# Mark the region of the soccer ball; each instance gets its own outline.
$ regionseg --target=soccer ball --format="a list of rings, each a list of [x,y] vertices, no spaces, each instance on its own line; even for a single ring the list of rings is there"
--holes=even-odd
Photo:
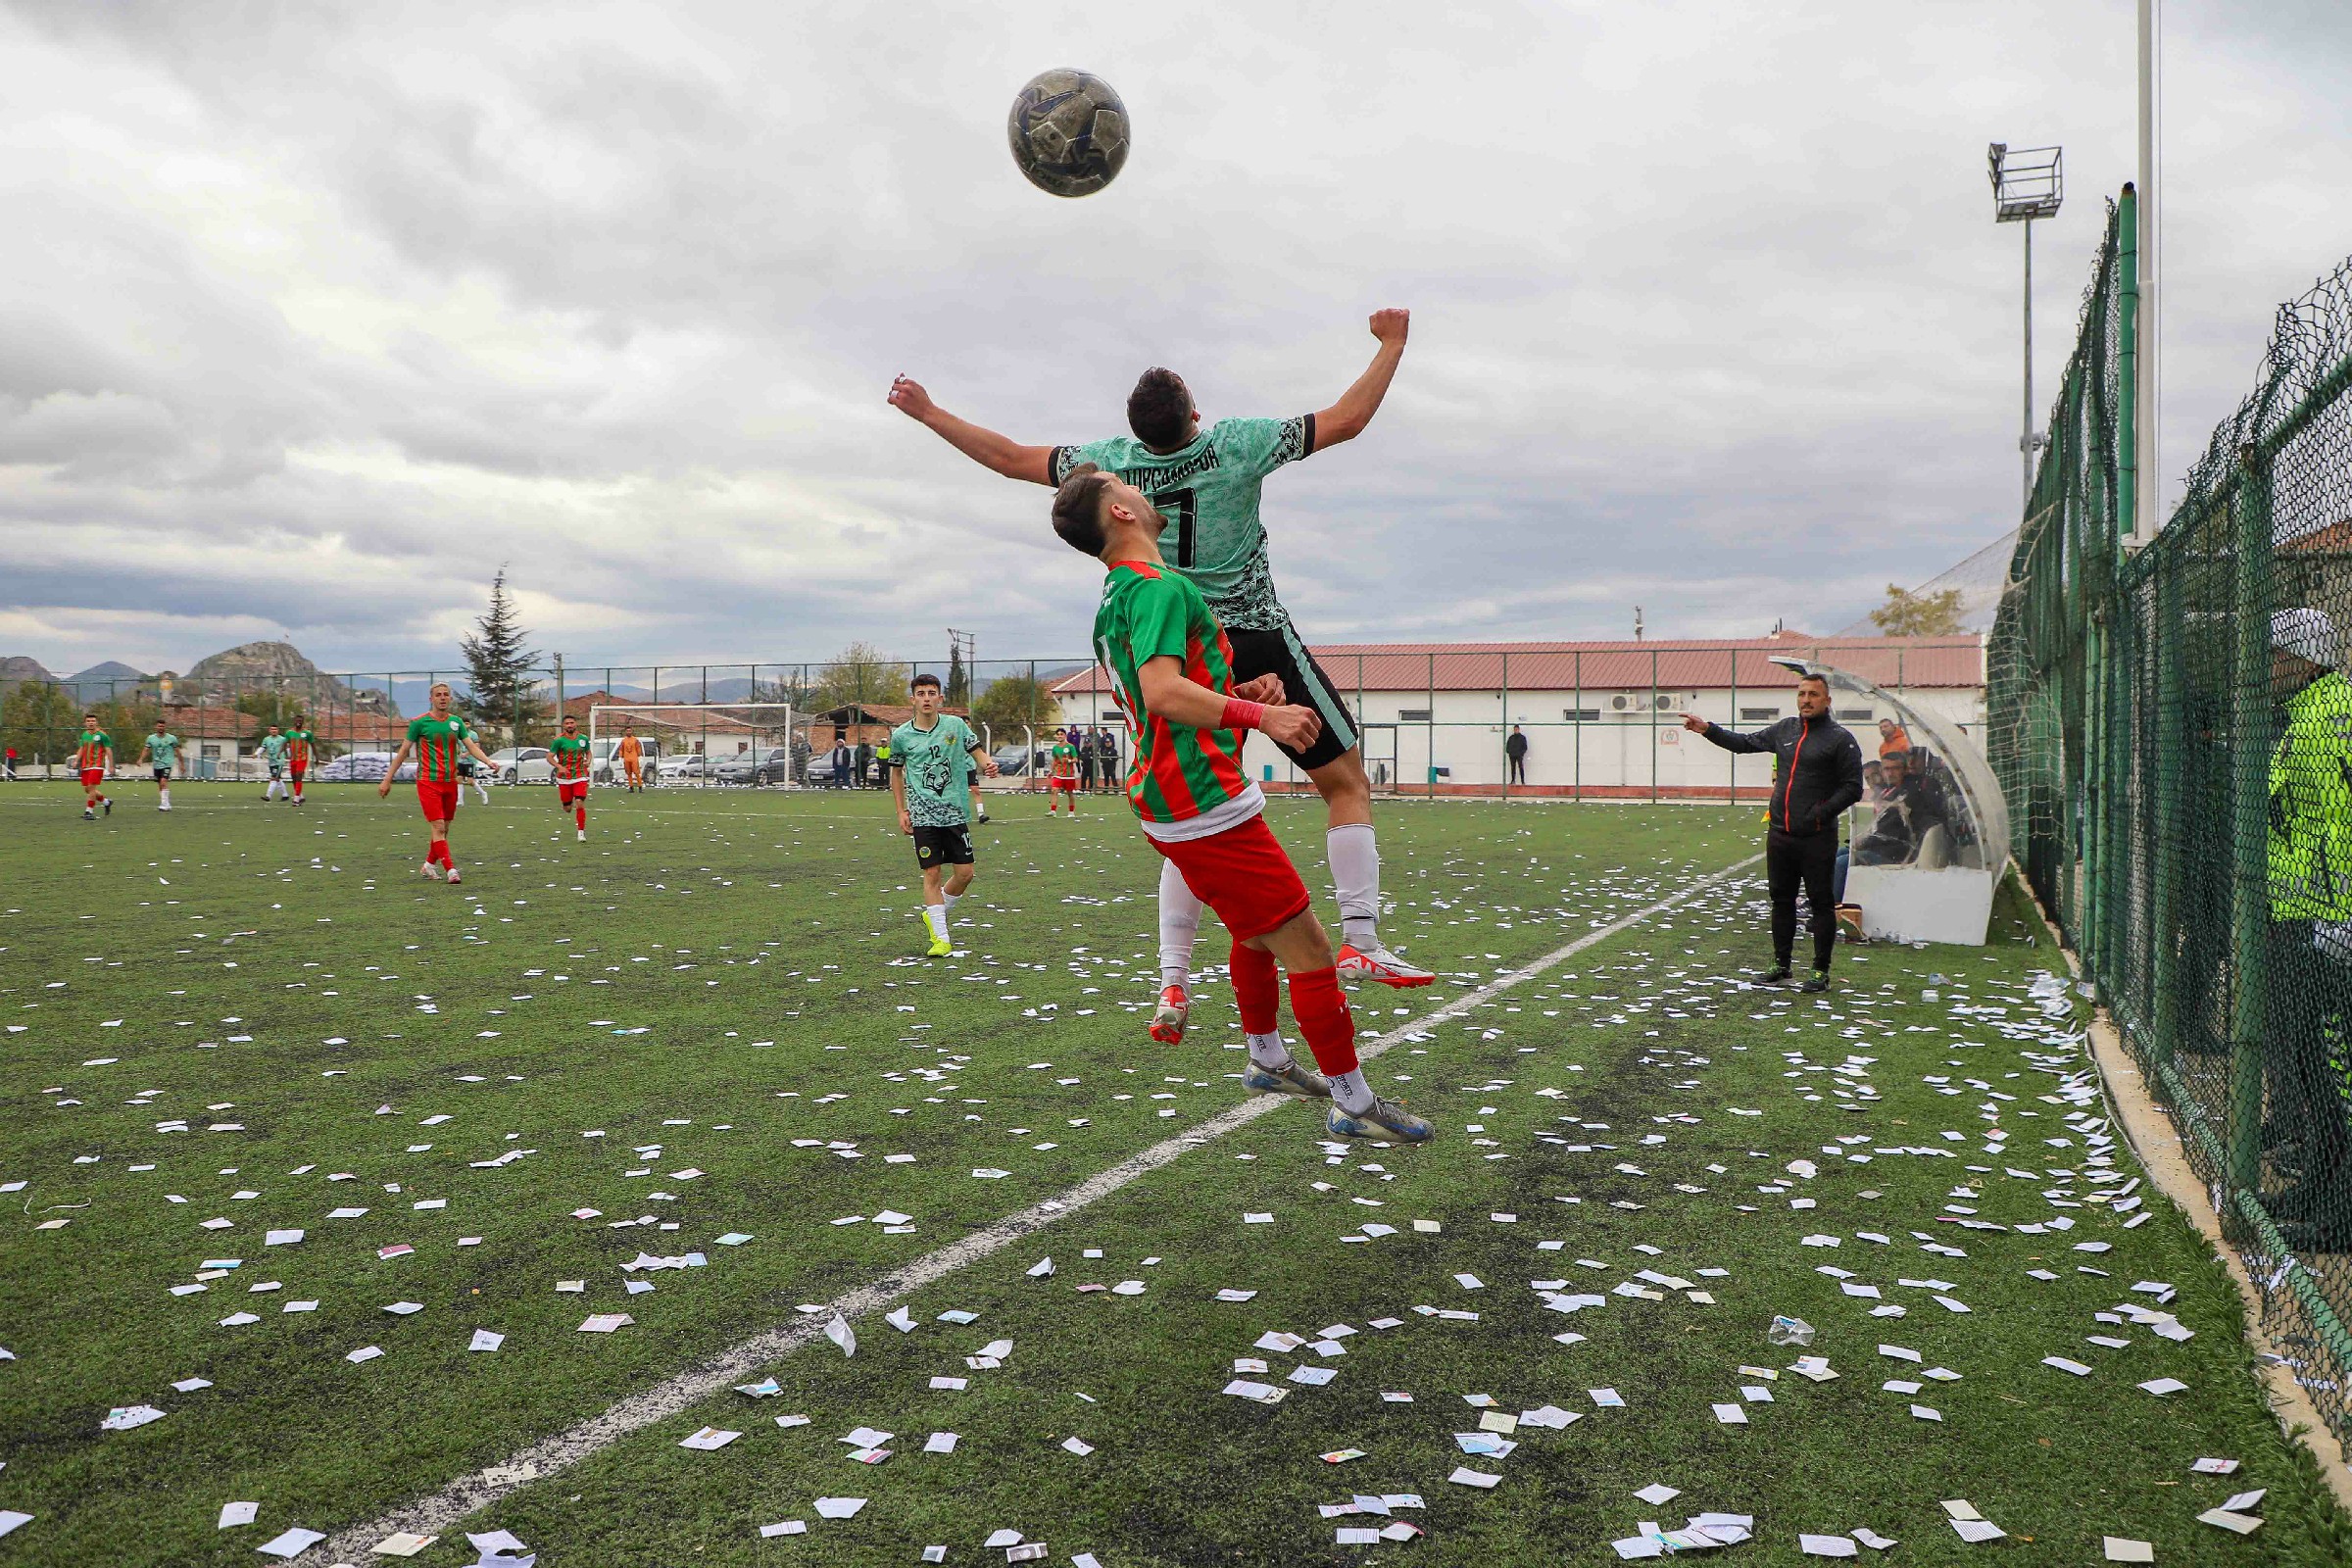
[[[1093,194],[1109,184],[1123,167],[1129,148],[1128,116],[1122,102],[1110,85],[1088,72],[1058,68],[1037,75],[1020,90],[1008,116],[1008,136],[1015,164],[1030,182],[1051,195],[1072,198]]]

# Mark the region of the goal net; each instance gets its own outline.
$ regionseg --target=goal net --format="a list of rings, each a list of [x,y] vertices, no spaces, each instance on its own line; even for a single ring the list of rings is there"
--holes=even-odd
[[[797,726],[796,709],[789,703],[743,702],[691,704],[647,702],[592,705],[589,714],[588,735],[595,783],[627,783],[621,740],[634,734],[640,748],[639,778],[645,786],[803,786],[809,745]]]

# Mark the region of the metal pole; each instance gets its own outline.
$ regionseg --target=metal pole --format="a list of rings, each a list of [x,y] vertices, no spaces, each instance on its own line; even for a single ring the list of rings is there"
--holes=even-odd
[[[1731,665],[1731,701],[1730,727],[1736,727],[1740,720],[1739,702],[1738,671],[1739,649],[1736,644],[1730,652]],[[1727,803],[1737,805],[1737,768],[1738,753],[1727,753]]]
[[[2230,1152],[2222,1180],[2237,1193],[2260,1197],[2264,1041],[2267,1033],[2268,949],[2268,759],[2272,748],[2268,593],[2272,549],[2269,469],[2249,448],[2242,455],[2249,466],[2234,502],[2237,521],[2232,603],[2235,618],[2235,657],[2232,662],[2232,956],[2234,964],[2227,1131]],[[2281,1042],[2284,1049],[2301,1049],[2307,1042]]]
[[[2126,183],[2120,195],[2117,215],[2120,381],[2117,434],[2117,519],[2119,531],[2137,548],[2154,536],[2153,519],[2141,517],[2139,460],[2141,287],[2137,228],[2138,200],[2133,184]],[[2148,0],[2142,0],[2143,14]]]
[[[1503,795],[1506,802],[1509,798],[1511,781],[1511,769],[1507,754],[1510,703],[1508,667],[1508,655],[1507,650],[1501,654],[1500,690],[1502,716],[1502,726],[1505,731],[1505,746]]]
[[[2023,221],[2024,239],[2024,367],[2023,430],[2021,444],[2023,477],[2022,494],[2024,504],[2030,508],[2034,478],[2033,381],[2033,354],[2032,218]]]
[[[1437,765],[1435,760],[1434,683],[1434,651],[1425,656],[1427,670],[1427,700],[1429,705],[1425,710],[1425,747],[1427,761],[1428,795],[1434,800],[1436,794]]]
[[[1651,803],[1656,804],[1659,799],[1659,780],[1657,727],[1657,651],[1653,648],[1651,652],[1651,664],[1647,720],[1650,736]]]
[[[2135,440],[2130,449],[2146,498],[2136,515],[2133,537],[2141,545],[2153,539],[2162,514],[2158,379],[2158,183],[2157,92],[2160,64],[2158,0],[2137,0],[2137,172],[2135,211],[2124,220],[2124,232],[2136,241],[2140,348],[2137,365],[2125,377],[2126,385],[2134,387],[2141,416]]]
[[[1582,802],[1582,772],[1581,768],[1582,737],[1585,728],[1582,713],[1582,653],[1580,648],[1574,655],[1575,705],[1573,776],[1573,798]]]

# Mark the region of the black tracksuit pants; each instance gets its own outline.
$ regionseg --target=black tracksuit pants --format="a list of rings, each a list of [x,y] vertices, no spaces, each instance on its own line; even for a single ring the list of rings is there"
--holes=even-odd
[[[1836,936],[1836,913],[1832,886],[1838,839],[1835,830],[1800,836],[1774,829],[1768,832],[1765,849],[1775,956],[1780,966],[1790,967],[1796,925],[1796,900],[1800,882],[1807,898],[1813,945],[1813,967],[1825,971],[1829,968]]]

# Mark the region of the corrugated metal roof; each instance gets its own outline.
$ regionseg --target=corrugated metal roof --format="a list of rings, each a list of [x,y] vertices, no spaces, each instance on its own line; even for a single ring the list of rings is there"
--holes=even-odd
[[[1775,636],[1664,644],[1642,641],[1314,644],[1309,648],[1334,683],[1345,690],[1414,691],[1599,691],[1744,689],[1761,691],[1792,688],[1797,677],[1771,659],[1791,656],[1837,666],[1886,686],[1969,689],[1984,685],[1984,642],[1976,636],[1931,638],[1805,637],[1785,633]],[[1108,690],[1108,679],[1099,667],[1054,683],[1056,696]]]

